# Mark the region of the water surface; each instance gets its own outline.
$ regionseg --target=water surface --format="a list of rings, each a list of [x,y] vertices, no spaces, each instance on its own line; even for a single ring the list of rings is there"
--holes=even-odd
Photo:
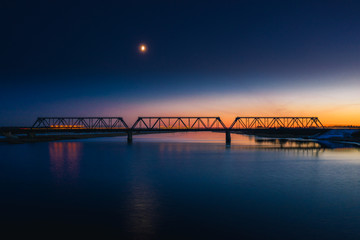
[[[24,233],[42,235],[48,234],[70,236],[110,235],[125,239],[360,239],[360,150],[346,145],[330,149],[313,142],[298,142],[258,139],[232,134],[232,148],[225,148],[225,133],[171,133],[166,134],[134,136],[134,144],[128,145],[125,137],[107,138],[14,145],[5,144],[0,145],[1,225],[13,234]]]

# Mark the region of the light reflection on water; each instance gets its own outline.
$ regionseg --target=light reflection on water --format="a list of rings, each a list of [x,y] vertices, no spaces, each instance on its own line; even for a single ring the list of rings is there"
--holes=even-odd
[[[203,238],[230,239],[234,236],[247,239],[281,239],[349,239],[360,236],[359,226],[360,222],[360,149],[344,145],[333,145],[301,140],[268,139],[232,134],[232,147],[225,148],[225,133],[169,133],[171,134],[135,135],[133,144],[127,145],[126,137],[102,138],[0,147],[0,156],[10,156],[1,160],[0,173],[6,187],[14,189],[0,200],[4,201],[1,219],[5,221],[14,216],[14,222],[23,224],[32,228],[38,224],[46,224],[50,228],[83,232],[83,225],[89,234],[94,230],[113,233],[122,239],[184,239]]]
[[[131,193],[128,200],[129,210],[129,216],[128,223],[129,227],[128,231],[134,234],[137,234],[143,236],[153,235],[155,232],[156,225],[155,223],[157,219],[156,206],[157,201],[155,192],[152,188],[147,182],[150,181],[147,179],[134,179],[131,184],[132,188]]]
[[[258,137],[231,133],[231,150],[240,149],[270,151],[279,151],[290,154],[301,155],[309,155],[317,157],[322,156],[331,159],[330,155],[335,157],[333,158],[353,159],[357,159],[360,152],[360,147],[352,144],[340,143],[325,141],[318,141],[302,139],[290,139],[268,138]],[[159,143],[160,149],[167,148],[166,152],[187,152],[192,151],[192,146],[185,144],[165,144],[168,143],[201,143],[208,144],[214,148],[218,148],[223,149],[225,144],[225,133],[211,132],[190,132],[186,133],[166,133],[154,134],[134,135],[134,144],[148,142]],[[126,137],[116,137],[112,138],[104,138],[100,141],[108,142],[107,141],[113,142],[126,141]],[[100,139],[86,139],[81,141],[98,142]]]
[[[50,159],[51,165],[50,163],[51,172],[54,174],[55,178],[59,180],[67,178],[75,179],[78,177],[79,165],[80,160],[81,162],[82,152],[82,142],[49,142],[49,153]]]

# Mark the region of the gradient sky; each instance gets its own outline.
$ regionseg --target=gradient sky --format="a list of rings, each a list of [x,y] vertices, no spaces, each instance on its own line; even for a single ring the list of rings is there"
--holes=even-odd
[[[0,98],[0,125],[31,125],[38,116],[122,116],[130,124],[139,116],[182,116],[221,116],[228,125],[236,116],[318,116],[324,125],[360,125],[360,1],[171,1],[62,1],[22,1],[10,0],[0,2],[1,39],[0,70],[1,89]],[[137,48],[141,42],[147,44],[149,52],[140,55]]]

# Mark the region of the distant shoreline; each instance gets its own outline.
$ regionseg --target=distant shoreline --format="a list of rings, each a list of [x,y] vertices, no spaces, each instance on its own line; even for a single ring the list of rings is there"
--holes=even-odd
[[[241,132],[232,132],[232,134],[240,134],[258,137],[268,138],[287,139],[300,139],[312,141],[328,141],[340,143],[345,143],[349,144],[360,145],[360,129],[330,129],[332,130],[324,129],[249,129]],[[29,143],[44,142],[59,141],[64,140],[73,140],[93,138],[104,137],[111,137],[126,136],[128,133],[91,133],[89,134],[74,134],[52,135],[36,135],[35,137],[23,136],[19,136],[12,138],[0,138],[0,142],[15,144]],[[147,133],[134,133],[134,135],[153,134],[153,132],[149,132]]]
[[[340,128],[342,129],[325,129],[321,131],[317,130],[313,132],[309,131],[306,135],[300,131],[299,132],[295,131],[283,130],[285,131],[277,130],[266,130],[260,131],[256,129],[252,130],[248,130],[244,132],[244,134],[259,137],[269,138],[288,139],[296,138],[301,139],[313,141],[328,141],[340,143],[352,144],[360,146],[360,129],[346,129]]]

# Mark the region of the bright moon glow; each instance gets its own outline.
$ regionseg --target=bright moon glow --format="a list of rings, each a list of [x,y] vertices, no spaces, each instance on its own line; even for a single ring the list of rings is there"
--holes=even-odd
[[[145,53],[147,50],[147,46],[145,44],[141,44],[139,47],[140,52]]]

